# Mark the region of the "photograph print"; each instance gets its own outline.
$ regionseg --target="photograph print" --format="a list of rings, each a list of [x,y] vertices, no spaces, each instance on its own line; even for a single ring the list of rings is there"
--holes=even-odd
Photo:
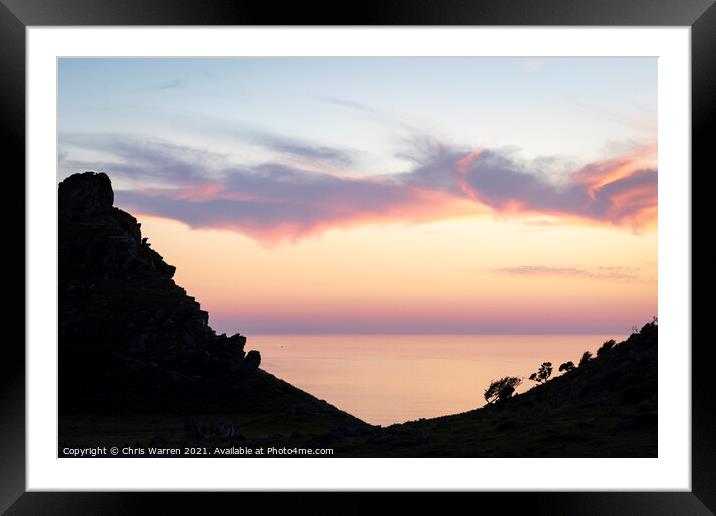
[[[58,457],[340,457],[657,457],[658,258],[657,253],[657,59],[653,57],[206,57],[198,58],[58,58]]]

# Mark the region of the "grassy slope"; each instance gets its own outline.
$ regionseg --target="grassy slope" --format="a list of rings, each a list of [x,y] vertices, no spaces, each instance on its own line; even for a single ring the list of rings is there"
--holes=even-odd
[[[368,426],[358,419],[259,369],[252,387],[240,390],[241,396],[234,402],[225,403],[223,411],[208,402],[206,411],[192,410],[183,414],[173,410],[162,413],[155,412],[110,414],[77,413],[60,415],[59,432],[59,446],[85,447],[98,446],[146,446],[160,444],[171,446],[209,446],[213,444],[251,446],[275,444],[282,446],[302,446],[314,436],[338,432],[351,432]],[[237,439],[231,442],[209,437],[199,437],[188,435],[185,428],[187,421],[192,421],[198,426],[212,427],[220,423],[233,425],[237,430]]]
[[[562,375],[504,402],[460,414],[393,425],[366,435],[344,438],[335,443],[337,455],[364,456],[505,457],[657,457],[657,350],[658,328],[654,325],[646,325],[639,334],[634,334],[626,341],[574,371]]]
[[[250,380],[237,387],[233,393],[215,398],[205,393],[186,393],[187,409],[168,404],[165,411],[144,408],[140,411],[123,410],[114,414],[105,412],[101,413],[79,412],[59,414],[59,447],[126,446],[148,446],[154,444],[178,446],[209,446],[213,444],[253,446],[274,444],[282,446],[303,446],[317,435],[363,431],[369,427],[364,422],[297,388],[260,369]],[[192,421],[198,426],[212,427],[220,423],[233,425],[237,430],[237,440],[229,442],[218,438],[190,436],[185,429],[186,421]],[[197,408],[204,401],[204,410]],[[134,394],[129,394],[130,403]]]

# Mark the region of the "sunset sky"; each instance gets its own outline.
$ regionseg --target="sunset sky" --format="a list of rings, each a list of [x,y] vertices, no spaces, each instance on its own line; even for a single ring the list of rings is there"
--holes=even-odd
[[[657,60],[651,58],[269,58],[163,59],[59,59],[58,180],[78,171],[105,171],[113,181],[115,205],[137,216],[150,243],[177,271],[175,279],[210,312],[210,323],[218,332],[281,333],[625,333],[657,313]]]

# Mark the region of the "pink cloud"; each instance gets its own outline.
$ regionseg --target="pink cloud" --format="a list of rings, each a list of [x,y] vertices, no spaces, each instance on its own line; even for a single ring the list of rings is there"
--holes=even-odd
[[[539,162],[521,163],[499,149],[462,150],[445,146],[431,147],[428,152],[416,153],[413,168],[407,172],[354,177],[272,163],[243,167],[225,165],[207,172],[203,163],[221,163],[220,159],[189,149],[142,142],[134,153],[131,141],[123,141],[121,145],[112,144],[100,150],[116,153],[123,164],[103,163],[98,168],[112,176],[169,180],[175,183],[167,188],[118,190],[116,197],[121,208],[180,220],[194,227],[220,228],[240,232],[262,241],[295,240],[334,228],[379,223],[416,223],[440,220],[462,215],[497,213],[517,217],[529,214],[546,214],[568,223],[618,226],[638,230],[656,225],[657,215],[657,173],[654,147],[642,147],[619,156],[588,164],[566,175],[563,181],[556,183],[541,170]],[[93,164],[82,163],[82,169],[94,168]]]

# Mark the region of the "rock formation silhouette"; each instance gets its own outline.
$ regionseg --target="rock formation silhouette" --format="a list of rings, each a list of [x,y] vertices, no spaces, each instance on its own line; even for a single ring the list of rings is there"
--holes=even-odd
[[[208,313],[172,279],[176,268],[166,263],[142,235],[140,223],[131,215],[113,206],[113,192],[110,178],[104,173],[87,172],[70,176],[61,182],[58,189],[59,232],[59,315],[59,412],[154,412],[173,413],[265,411],[291,405],[291,410],[340,411],[259,369],[261,357],[257,350],[245,352],[246,337],[238,333],[230,336],[217,334],[208,324]]]

